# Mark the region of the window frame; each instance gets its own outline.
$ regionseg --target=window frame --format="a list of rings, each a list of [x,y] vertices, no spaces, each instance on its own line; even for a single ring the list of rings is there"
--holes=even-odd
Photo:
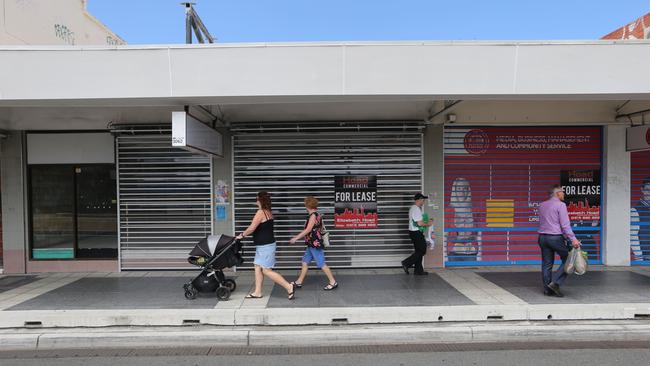
[[[119,256],[119,250],[116,250],[115,256],[107,257],[78,257],[79,243],[78,221],[79,217],[78,206],[79,199],[78,194],[78,180],[76,170],[78,168],[104,166],[116,171],[116,164],[105,163],[69,164],[27,164],[27,173],[26,171],[27,185],[28,228],[28,257],[30,261],[54,261],[101,260],[117,260]],[[72,176],[73,192],[73,197],[70,198],[73,200],[73,222],[72,226],[73,234],[73,258],[34,258],[33,252],[34,248],[34,227],[33,223],[34,201],[33,192],[32,169],[42,167],[50,167],[53,166],[59,166],[68,168],[69,172]],[[119,232],[119,222],[118,220],[115,234],[117,239]],[[118,217],[118,212],[119,208],[116,204],[116,217]],[[115,187],[115,194],[117,198],[117,187]]]

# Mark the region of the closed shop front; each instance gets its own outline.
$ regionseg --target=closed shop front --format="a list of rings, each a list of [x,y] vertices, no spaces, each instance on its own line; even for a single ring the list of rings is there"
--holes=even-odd
[[[117,136],[117,151],[118,173],[120,262],[122,270],[143,269],[177,269],[190,268],[187,259],[188,253],[201,238],[211,234],[212,223],[211,204],[211,158],[206,156],[171,147],[171,125],[138,126],[119,126],[113,131]]]
[[[60,260],[69,261],[88,259],[118,260],[117,235],[117,217],[116,176],[114,160],[114,139],[109,133],[28,133],[27,138],[27,168],[29,215],[29,247],[28,261],[39,262],[41,267]]]
[[[548,198],[548,190],[554,184],[562,184],[566,192],[566,202],[574,232],[587,252],[592,263],[602,263],[600,206],[602,191],[601,183],[602,131],[600,127],[465,127],[445,129],[445,260],[447,266],[480,265],[535,264],[541,262],[537,243],[538,205]]]
[[[372,123],[303,123],[299,124],[271,123],[233,127],[233,147],[235,214],[235,232],[242,232],[248,225],[255,212],[256,192],[263,190],[270,192],[275,216],[275,232],[278,245],[277,266],[281,268],[295,268],[299,266],[304,249],[302,241],[293,245],[289,245],[289,239],[302,230],[307,214],[302,201],[306,195],[312,195],[320,200],[320,211],[331,234],[332,246],[326,251],[329,266],[341,268],[395,267],[413,250],[407,234],[408,212],[414,194],[422,189],[422,126],[418,123]],[[351,193],[350,197],[362,197],[374,202],[361,205],[349,204],[346,210],[337,204],[337,210],[342,209],[334,225],[335,198],[340,189],[345,189],[345,182],[360,183],[366,188]],[[251,268],[254,249],[250,241],[245,241],[245,267]],[[355,214],[363,216],[353,224]]]
[[[630,237],[631,251],[631,265],[646,265],[650,264],[650,151],[631,152],[631,200],[630,204],[631,210],[631,233]]]

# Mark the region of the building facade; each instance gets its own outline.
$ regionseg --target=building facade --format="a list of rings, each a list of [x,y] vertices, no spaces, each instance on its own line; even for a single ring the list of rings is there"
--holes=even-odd
[[[123,40],[94,17],[87,12],[87,0],[62,0],[58,1],[40,0],[0,0],[0,45],[13,45],[17,46],[32,45],[121,45],[126,44]],[[3,244],[0,238],[0,270],[3,263]]]
[[[274,199],[279,268],[299,267],[301,246],[288,244],[288,239],[302,228],[306,213],[301,201],[306,194],[319,198],[333,242],[327,257],[333,268],[396,267],[410,251],[407,216],[414,192],[423,192],[430,197],[425,211],[434,219],[434,240],[425,260],[426,267],[539,264],[536,236],[537,205],[546,198],[547,187],[558,182],[565,186],[572,223],[593,263],[617,266],[646,264],[643,198],[645,157],[626,152],[625,128],[641,122],[650,102],[650,87],[635,71],[650,53],[648,42],[429,42],[210,45],[49,50],[37,47],[0,49],[0,127],[7,132],[2,142],[2,194],[5,271],[11,273],[54,271],[107,271],[187,268],[186,255],[197,240],[211,233],[241,233],[254,213],[256,191],[268,190]],[[183,110],[222,133],[224,153],[217,157],[172,147],[171,115]],[[362,204],[340,201],[346,189],[374,198]],[[249,268],[254,251],[246,242],[244,268]],[[337,182],[347,179],[369,185],[349,188]]]
[[[0,0],[0,45],[124,45],[125,41],[105,26],[86,10],[87,0]]]

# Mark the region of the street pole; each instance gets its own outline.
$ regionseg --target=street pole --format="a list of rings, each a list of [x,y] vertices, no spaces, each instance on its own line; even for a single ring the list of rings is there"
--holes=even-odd
[[[186,21],[186,44],[192,44],[193,40],[192,34],[193,30],[198,43],[205,43],[205,38],[210,43],[214,43],[215,39],[209,32],[199,16],[196,12],[193,7],[197,3],[187,2],[180,3],[185,7]]]

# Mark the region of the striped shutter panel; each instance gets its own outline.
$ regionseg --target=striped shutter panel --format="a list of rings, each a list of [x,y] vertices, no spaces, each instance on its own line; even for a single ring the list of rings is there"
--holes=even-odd
[[[601,170],[602,134],[600,127],[455,127],[444,130],[445,175],[445,266],[529,264],[540,263],[540,252],[537,242],[538,219],[537,206],[548,197],[548,190],[552,185],[561,183],[561,172],[567,170]],[[592,263],[601,263],[601,220],[593,222],[573,222],[573,230],[581,241]]]
[[[155,269],[181,269],[190,267],[186,260],[189,251],[200,239],[210,234],[212,225],[211,206],[211,160],[208,156],[194,154],[171,146],[171,132],[169,124],[162,126],[140,126],[115,130],[117,134],[120,259],[122,270]]]
[[[331,234],[332,246],[327,249],[327,261],[330,266],[340,268],[395,267],[413,250],[408,235],[408,211],[412,203],[412,195],[422,189],[422,126],[417,123],[376,123],[302,123],[298,126],[286,123],[273,123],[239,126],[234,129],[234,184],[236,232],[242,232],[248,225],[255,212],[256,193],[262,189],[271,193],[275,218],[275,232],[278,248],[276,259],[278,268],[295,268],[300,265],[304,247],[303,241],[289,246],[288,240],[303,229],[306,216],[303,200],[306,195],[313,195],[321,201],[319,211],[324,214],[325,223]],[[334,198],[334,175],[377,175],[379,228],[350,230],[333,228]],[[249,240],[244,245],[245,267],[251,267],[255,248]]]
[[[644,185],[644,182],[650,181],[650,151],[631,152],[631,186],[630,217],[631,223],[630,227],[631,261],[631,265],[650,265],[650,200],[644,200],[644,190],[646,196],[650,194],[650,185]]]

